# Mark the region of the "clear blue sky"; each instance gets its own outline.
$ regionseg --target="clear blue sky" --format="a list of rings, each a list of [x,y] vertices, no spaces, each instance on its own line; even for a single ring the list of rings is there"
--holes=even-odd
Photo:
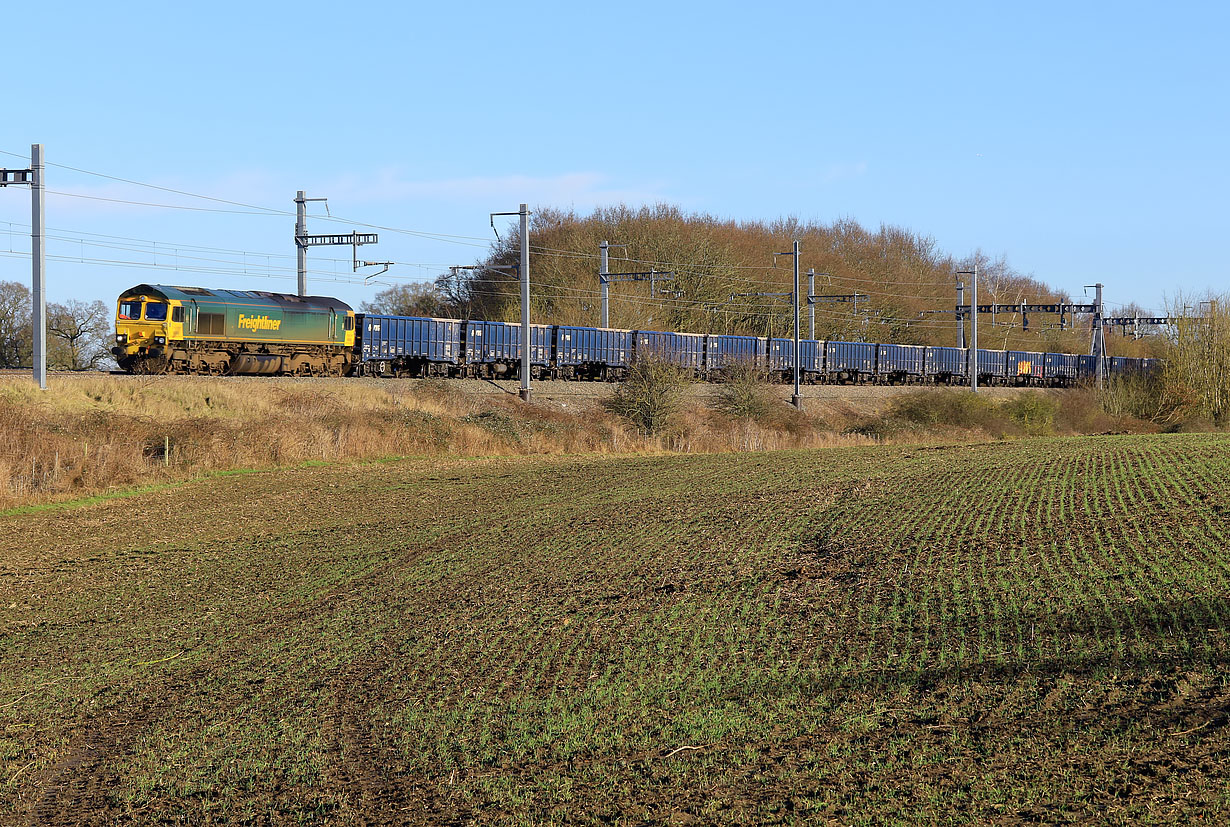
[[[1,64],[7,81],[0,150],[28,157],[30,143],[43,142],[50,163],[291,213],[295,190],[328,197],[331,213],[375,225],[463,237],[451,240],[385,231],[363,258],[401,261],[385,278],[427,280],[449,264],[473,262],[491,238],[487,215],[529,203],[587,210],[598,204],[662,202],[735,219],[854,219],[872,228],[884,222],[933,236],[942,249],[961,256],[978,248],[1077,296],[1090,281],[1106,282],[1108,300],[1160,308],[1166,295],[1230,285],[1225,243],[1230,183],[1227,6],[1219,3],[621,3],[596,11],[584,3],[414,4],[51,2],[7,11]],[[114,298],[122,288],[145,281],[294,291],[293,219],[149,189],[53,166],[47,184],[48,196],[47,219],[53,256],[158,263],[161,270],[49,261],[50,298]],[[29,198],[24,188],[0,189],[0,279],[29,280],[29,260],[7,254],[29,250]],[[349,248],[312,250],[312,269],[350,280]],[[380,287],[315,279],[311,290],[359,303]],[[348,231],[351,225],[327,222],[315,204],[309,232]],[[99,198],[235,211],[209,212],[133,206]],[[22,158],[0,154],[0,166],[24,167]]]

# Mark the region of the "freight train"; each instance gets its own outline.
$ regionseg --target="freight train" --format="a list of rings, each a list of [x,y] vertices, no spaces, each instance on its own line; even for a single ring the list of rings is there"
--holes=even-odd
[[[246,291],[141,285],[124,292],[118,300],[115,355],[121,367],[128,372],[503,378],[518,378],[521,364],[521,326],[511,323],[355,313],[338,299]],[[530,325],[530,363],[531,379],[619,381],[635,359],[650,356],[671,361],[703,380],[720,381],[726,369],[737,363],[753,364],[778,381],[793,381],[794,339],[731,335],[596,328],[566,325]],[[800,341],[800,379],[804,383],[963,384],[969,381],[970,357],[967,348],[809,340]],[[979,349],[974,364],[982,384],[1059,387],[1096,378],[1096,357],[1063,353]],[[1158,360],[1115,356],[1106,360],[1105,368],[1110,375],[1143,374],[1158,369]]]

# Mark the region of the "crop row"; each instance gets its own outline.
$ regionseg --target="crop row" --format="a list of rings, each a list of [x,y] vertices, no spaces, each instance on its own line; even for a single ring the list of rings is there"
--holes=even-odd
[[[810,451],[759,455],[412,462],[341,476],[327,468],[215,481],[208,490],[166,492],[129,511],[123,535],[84,511],[56,517],[75,540],[43,560],[5,551],[0,603],[40,594],[30,615],[9,614],[0,648],[0,703],[6,711],[0,779],[30,765],[4,790],[16,811],[70,766],[115,780],[106,806],[147,817],[396,821],[409,813],[422,821],[666,820],[678,808],[703,821],[783,821],[817,815],[846,822],[976,820],[1024,812],[1046,822],[1113,811],[1125,818],[1214,812],[1227,803],[1215,756],[1227,747],[1217,710],[1230,707],[1223,683],[1228,622],[1224,519],[1230,452],[1218,436],[1045,440],[981,446]],[[97,764],[79,760],[83,731],[86,744],[112,744]],[[184,504],[220,521],[193,530]],[[10,526],[14,543],[29,543],[36,527]],[[1153,765],[1146,797],[1138,769]]]

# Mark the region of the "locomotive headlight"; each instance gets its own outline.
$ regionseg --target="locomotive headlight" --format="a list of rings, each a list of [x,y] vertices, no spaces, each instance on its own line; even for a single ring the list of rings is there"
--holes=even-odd
[[[166,338],[163,336],[154,337],[157,344],[162,345],[166,343]]]
[[[116,335],[115,339],[117,344],[121,345],[126,344],[127,340],[127,334],[120,333]]]

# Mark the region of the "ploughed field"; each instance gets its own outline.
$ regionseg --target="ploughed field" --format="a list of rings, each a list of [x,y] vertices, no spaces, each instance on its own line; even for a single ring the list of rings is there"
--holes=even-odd
[[[1223,822],[1230,816],[1230,693],[1229,440],[1219,435],[1056,439],[941,448],[865,448],[736,455],[415,460],[232,475],[83,506],[0,516],[0,823],[754,823]]]

